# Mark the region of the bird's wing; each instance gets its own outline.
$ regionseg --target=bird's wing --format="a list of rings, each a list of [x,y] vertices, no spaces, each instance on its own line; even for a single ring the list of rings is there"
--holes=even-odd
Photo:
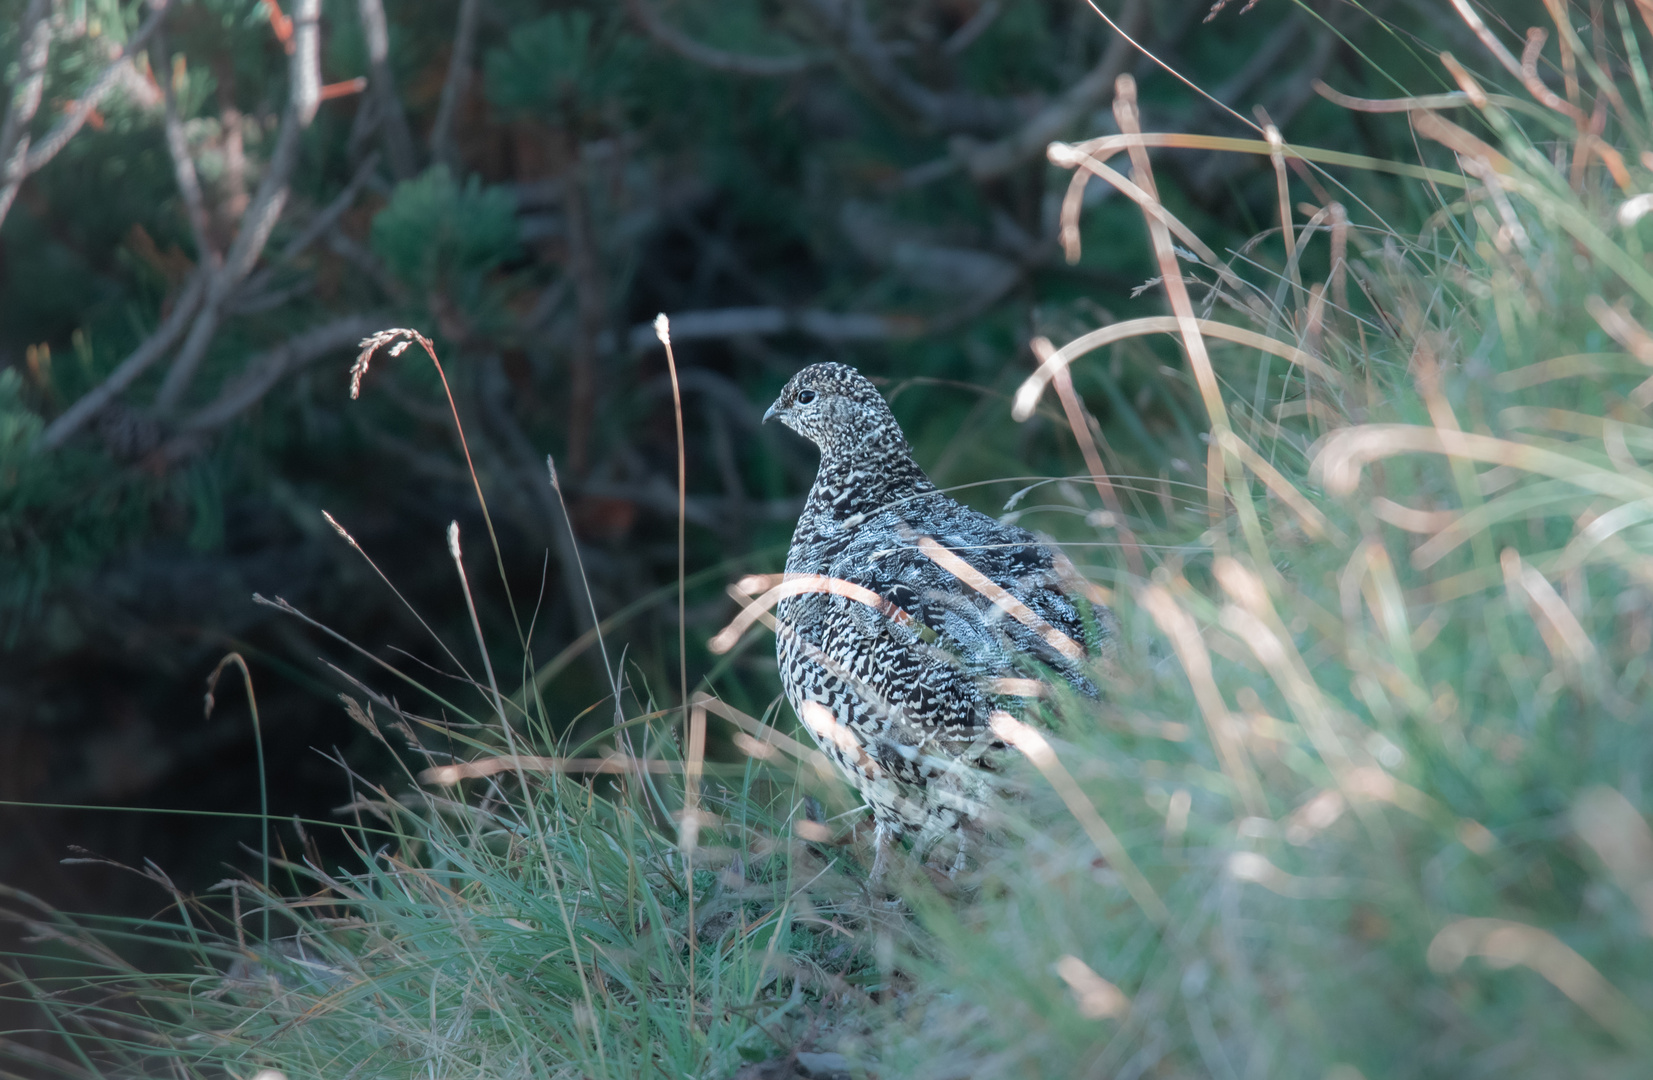
[[[864,529],[833,559],[831,572],[875,591],[931,629],[965,669],[979,679],[1029,674],[1026,658],[1060,672],[1075,688],[1092,695],[1095,690],[1080,668],[1093,650],[1095,633],[1064,586],[1053,552],[1034,535],[938,496],[932,504],[909,508],[879,528]],[[926,553],[923,538],[932,539],[946,551]]]

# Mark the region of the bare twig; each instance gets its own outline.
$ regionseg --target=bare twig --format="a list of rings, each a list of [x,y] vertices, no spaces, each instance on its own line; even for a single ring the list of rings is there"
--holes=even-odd
[[[447,164],[451,171],[458,172],[458,152],[452,138],[452,127],[460,98],[471,80],[471,57],[475,47],[476,30],[480,8],[480,0],[461,0],[450,63],[440,98],[437,113],[429,138],[430,153],[433,158]]]
[[[1044,152],[1046,145],[1060,136],[1099,104],[1112,88],[1115,79],[1136,54],[1127,37],[1116,35],[1092,70],[1008,138],[966,151],[966,167],[972,178],[979,182],[997,178]],[[1129,0],[1118,21],[1127,33],[1137,34],[1147,18],[1146,0]]]
[[[731,52],[703,44],[670,24],[645,0],[626,0],[626,8],[633,21],[655,42],[684,58],[717,71],[759,77],[781,77],[798,74],[830,62],[822,58],[802,55],[769,57]]]
[[[891,49],[879,39],[859,0],[789,0],[792,7],[798,11],[833,52],[836,60],[850,81],[920,129],[943,133],[998,135],[1017,120],[1017,109],[1012,102],[970,94],[942,94],[909,77],[898,65]]]
[[[354,345],[385,322],[389,316],[380,313],[348,315],[305,331],[249,359],[240,375],[225,386],[212,402],[195,412],[179,425],[180,432],[187,436],[200,434],[222,426],[256,404],[284,377],[329,353]]]
[[[319,0],[298,0],[288,115],[260,188],[222,265],[216,272],[204,262],[197,269],[156,331],[133,351],[104,382],[78,400],[43,431],[35,447],[41,451],[58,448],[161,358],[187,329],[191,331],[162,388],[158,403],[164,410],[173,406],[185,391],[217,327],[224,305],[261,253],[288,196],[287,181],[296,162],[299,138],[314,116],[320,97],[318,28]],[[164,3],[154,7],[156,12],[127,46],[133,49],[154,32],[165,9]]]
[[[77,400],[43,430],[35,445],[36,450],[51,450],[60,446],[102,410],[166,353],[183,333],[196,313],[206,292],[208,270],[198,266],[174,302],[172,309],[153,333],[127,356],[103,382]]]
[[[169,66],[165,36],[157,35],[150,44],[150,62],[152,70],[162,73],[164,113],[164,133],[174,170],[175,180],[184,202],[195,245],[197,261],[205,266],[217,266],[218,254],[211,241],[209,218],[197,172],[179,111],[173,79],[166,76]]]
[[[361,190],[371,178],[380,158],[376,151],[362,161],[355,174],[345,188],[286,243],[271,265],[248,278],[237,299],[237,303],[254,298],[270,285],[274,269],[282,264],[290,263],[324,235],[330,232],[338,220],[354,203]]]
[[[367,46],[370,75],[369,87],[392,173],[400,180],[415,175],[416,167],[412,138],[401,102],[397,94],[388,58],[389,50],[387,23],[382,0],[358,0],[359,17]]]
[[[116,86],[130,69],[131,58],[146,47],[147,41],[160,27],[169,9],[169,0],[152,0],[150,16],[112,58],[110,63],[78,98],[65,114],[29,151],[24,171],[25,177],[42,169],[82,127],[108,91]]]
[[[0,223],[4,218],[26,173],[26,162],[29,143],[28,127],[38,109],[42,94],[51,41],[50,0],[32,0],[24,14],[20,29],[19,74],[0,133]]]
[[[289,179],[297,162],[300,138],[313,120],[320,102],[319,31],[320,0],[298,0],[294,5],[289,104],[265,174],[218,272],[210,276],[207,296],[157,395],[154,407],[162,416],[174,410],[187,391],[221,321],[224,305],[261,255],[290,195]]]
[[[987,0],[943,43],[942,50],[943,54],[949,56],[958,56],[966,50],[987,31],[1003,11],[1003,5],[997,0]]]

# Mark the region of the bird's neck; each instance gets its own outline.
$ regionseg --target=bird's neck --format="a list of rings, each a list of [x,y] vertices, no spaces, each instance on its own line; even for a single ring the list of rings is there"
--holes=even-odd
[[[875,512],[900,501],[936,490],[935,486],[903,447],[900,452],[871,453],[869,447],[856,447],[845,452],[823,454],[818,474],[807,501],[805,516],[815,515],[839,521]]]

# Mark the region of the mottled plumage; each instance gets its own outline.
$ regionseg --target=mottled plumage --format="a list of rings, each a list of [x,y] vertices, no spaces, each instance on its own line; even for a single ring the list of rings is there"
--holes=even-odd
[[[997,681],[1054,671],[1082,694],[1097,693],[1083,669],[1085,653],[1095,653],[1102,609],[1087,618],[1063,586],[1065,562],[1031,533],[961,505],[936,488],[916,462],[894,416],[874,386],[851,367],[826,362],[805,368],[789,382],[765,418],[776,418],[819,446],[821,466],[795,531],[786,565],[788,575],[822,575],[868,589],[900,612],[878,608],[852,596],[812,591],[783,599],[777,609],[779,667],[787,697],[822,748],[850,778],[874,813],[878,839],[877,877],[891,841],[910,832],[921,851],[977,814],[989,792],[988,775],[1005,749],[988,727],[992,711],[1020,703]],[[943,567],[948,552],[924,553],[930,537],[993,584],[968,583]],[[1002,589],[998,604],[986,594]]]

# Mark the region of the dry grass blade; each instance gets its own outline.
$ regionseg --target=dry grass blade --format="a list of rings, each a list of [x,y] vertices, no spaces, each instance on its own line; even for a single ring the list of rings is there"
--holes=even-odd
[[[877,781],[885,774],[882,766],[867,753],[863,741],[851,728],[837,720],[830,709],[826,706],[814,701],[804,701],[800,707],[799,714],[804,724],[820,742],[835,746],[852,761],[854,767],[867,777]]]
[[[1057,756],[1047,740],[1038,730],[1001,711],[995,711],[991,717],[991,726],[994,733],[1029,759],[1052,786],[1103,856],[1119,875],[1130,895],[1152,921],[1162,927],[1170,921],[1170,913],[1147,879],[1136,866],[1121,842]]]
[[[1167,299],[1174,314],[1187,359],[1206,411],[1212,433],[1220,450],[1222,436],[1231,428],[1220,386],[1209,356],[1168,229],[1154,215],[1144,215]],[[1140,133],[1135,80],[1124,74],[1118,81],[1114,112],[1122,133],[1135,136]],[[1130,147],[1134,180],[1157,201],[1157,191],[1146,147],[1136,143]],[[1246,513],[1248,507],[1238,498],[1235,505],[1242,515],[1242,524],[1255,548],[1261,539]],[[1214,498],[1209,508],[1214,516],[1219,513],[1220,504]]]
[[[785,598],[810,593],[819,593],[840,596],[865,605],[899,625],[912,627],[918,625],[911,615],[877,593],[863,586],[838,578],[812,574],[808,575],[789,575],[746,605],[733,621],[709,641],[708,649],[715,654],[727,653],[761,616]]]
[[[1141,148],[1158,148],[1231,152],[1267,156],[1275,150],[1266,140],[1190,134],[1186,133],[1137,132],[1106,136],[1074,144],[1076,149],[1102,161],[1120,151]],[[1467,187],[1465,179],[1458,173],[1343,152],[1287,144],[1281,148],[1286,157],[1323,165],[1340,166],[1416,179],[1455,189]]]
[[[1526,564],[1514,548],[1505,548],[1500,553],[1500,565],[1504,573],[1507,587],[1513,598],[1524,597],[1546,645],[1560,669],[1580,680],[1600,676],[1599,654],[1594,643],[1565,602],[1545,576]]]
[[[916,545],[927,557],[973,590],[987,598],[994,606],[1034,631],[1062,655],[1074,661],[1082,660],[1086,654],[1081,645],[1040,617],[1014,596],[964,560],[929,536],[917,536]]]
[[[482,658],[490,692],[501,727],[508,740],[513,738],[511,727],[493,669],[490,655],[471,592],[463,563],[458,522],[450,522],[447,534],[449,551],[461,583],[466,605]]]
[[[1055,369],[1053,380],[1071,430],[1085,460],[1092,481],[1107,510],[1112,514],[1129,571],[1138,576],[1145,574],[1145,566],[1136,536],[1127,523],[1125,511],[1099,453],[1091,428],[1091,420],[1077,394],[1067,367],[1063,365]],[[1049,339],[1041,336],[1033,339],[1030,344],[1035,357],[1042,363],[1057,351]]]
[[[443,366],[435,351],[433,342],[418,331],[406,328],[389,328],[361,340],[358,356],[350,369],[350,396],[353,401],[358,398],[362,379],[368,372],[372,358],[379,349],[388,345],[391,358],[399,357],[413,342],[419,344],[433,363],[443,387],[460,445],[490,540],[501,581],[505,589],[505,598],[520,641],[525,641],[512,594],[497,533],[478,476],[456,403]]]
[[[1653,937],[1653,829],[1624,795],[1611,787],[1598,786],[1586,791],[1574,805],[1570,816],[1575,830],[1591,847],[1641,913],[1645,931]]]
[[[1231,557],[1220,556],[1213,562],[1213,572],[1220,586],[1233,602],[1222,610],[1221,624],[1246,645],[1270,674],[1323,761],[1336,777],[1343,777],[1352,767],[1352,755],[1336,729],[1334,707],[1328,702],[1280,620],[1263,579]],[[1185,634],[1194,629],[1190,618]]]
[[[1232,453],[1297,515],[1307,533],[1317,539],[1328,539],[1339,547],[1347,544],[1348,538],[1338,529],[1277,469],[1241,438],[1229,430],[1218,437],[1222,449]]]
[[[807,746],[719,699],[707,694],[698,694],[694,702],[706,710],[727,720],[763,746],[778,748],[799,761],[810,765],[827,782],[837,782],[838,775],[831,763],[818,749]]]
[[[695,738],[695,711],[691,706],[687,671],[686,568],[686,454],[682,397],[668,317],[660,312],[654,322],[655,333],[665,350],[672,394],[676,439],[678,628],[679,683],[683,714],[683,746],[690,756],[692,769],[698,774],[702,763],[694,757],[704,754],[704,712],[699,713],[700,739]],[[698,834],[698,787],[698,783],[686,786],[680,833],[688,888],[688,923],[694,927],[696,906],[692,872],[692,857]],[[689,933],[689,973],[687,1002],[690,1028],[693,1028],[696,1003],[696,964],[697,934]]]
[[[1151,584],[1138,593],[1137,600],[1169,640],[1188,678],[1224,772],[1233,784],[1248,815],[1261,816],[1267,814],[1267,803],[1248,754],[1239,734],[1240,726],[1230,711],[1214,678],[1209,653],[1196,625],[1165,588]]]
[[[1405,453],[1436,453],[1513,468],[1561,479],[1582,489],[1613,498],[1636,501],[1653,497],[1653,483],[1649,479],[1595,466],[1582,459],[1552,450],[1474,433],[1405,424],[1371,424],[1339,430],[1327,437],[1311,463],[1310,472],[1328,492],[1342,497],[1354,493],[1360,482],[1361,470],[1370,463]]]
[[[1446,925],[1430,943],[1426,957],[1431,968],[1440,973],[1454,973],[1471,956],[1480,956],[1501,967],[1522,965],[1540,974],[1600,1024],[1630,1046],[1645,1046],[1649,1035],[1634,1006],[1584,958],[1548,931],[1499,918],[1465,918]]]
[[[1276,175],[1280,222],[1287,261],[1292,267],[1296,266],[1296,245],[1292,217],[1288,178],[1285,161],[1284,142],[1279,129],[1271,123],[1265,126],[1265,136],[1270,148],[1270,161]]]
[[[1176,316],[1150,316],[1117,323],[1087,333],[1050,354],[1018,388],[1013,399],[1012,416],[1018,421],[1025,421],[1033,415],[1043,391],[1054,378],[1056,372],[1081,356],[1119,341],[1150,334],[1183,332],[1183,325]],[[1211,320],[1195,318],[1193,322],[1197,333],[1260,350],[1285,359],[1335,385],[1342,384],[1337,372],[1317,358],[1301,349],[1252,330]]]
[[[450,786],[466,779],[483,778],[505,773],[576,774],[635,774],[641,772],[661,774],[682,774],[685,770],[684,763],[662,760],[648,760],[617,753],[608,757],[581,758],[526,755],[506,755],[483,758],[470,762],[432,767],[421,771],[417,776],[422,783]]]
[[[1087,179],[1091,174],[1105,180],[1134,201],[1143,211],[1156,217],[1206,265],[1216,272],[1225,284],[1239,295],[1245,295],[1246,286],[1198,235],[1135,182],[1108,166],[1098,156],[1066,143],[1054,142],[1047,147],[1047,158],[1055,165],[1066,168],[1079,167],[1063,203],[1060,231],[1061,240],[1068,263],[1078,263],[1081,253],[1078,221]]]
[[[1644,365],[1653,366],[1653,336],[1627,313],[1626,306],[1615,307],[1608,304],[1598,295],[1590,295],[1585,300],[1586,309],[1606,333]]]
[[[1351,96],[1337,91],[1317,78],[1311,85],[1316,93],[1337,106],[1355,111],[1374,113],[1391,113],[1408,112],[1418,109],[1452,108],[1479,104],[1471,99],[1468,93],[1462,91],[1391,99],[1370,99]]]

